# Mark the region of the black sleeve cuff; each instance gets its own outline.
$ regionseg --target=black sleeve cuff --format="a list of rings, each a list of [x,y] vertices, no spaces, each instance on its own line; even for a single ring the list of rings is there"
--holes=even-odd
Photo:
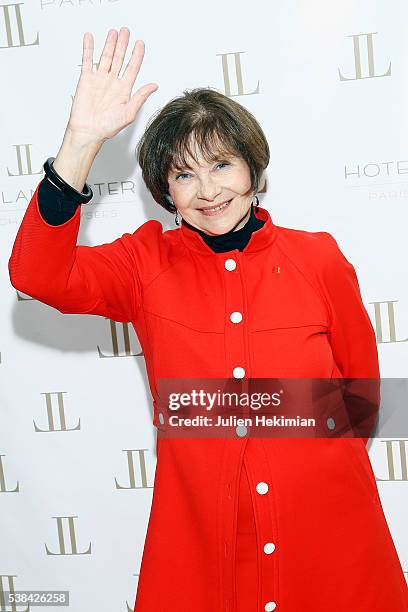
[[[77,208],[80,204],[71,198],[57,187],[46,177],[44,177],[40,184],[38,192],[38,205],[41,215],[46,222],[52,225],[59,225],[67,221],[74,215]]]

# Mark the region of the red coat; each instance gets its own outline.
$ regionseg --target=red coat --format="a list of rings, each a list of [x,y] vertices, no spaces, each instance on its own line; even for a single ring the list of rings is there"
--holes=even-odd
[[[93,246],[76,246],[81,210],[61,226],[47,225],[38,211],[37,187],[17,234],[8,265],[12,286],[64,313],[84,313],[104,316],[117,321],[131,321],[143,349],[154,407],[154,426],[161,428],[156,388],[160,377],[302,377],[379,377],[375,332],[362,302],[355,271],[329,233],[298,230],[275,225],[266,209],[260,207],[255,214],[266,223],[254,233],[245,249],[216,254],[189,226],[164,232],[158,220],[145,221],[135,232],[125,234],[110,243]],[[235,438],[172,439],[159,436],[153,498],[142,561],[135,608],[136,612],[309,612],[408,612],[408,589],[383,511],[368,455],[362,438],[253,438],[239,435]],[[242,314],[235,323],[230,317],[232,312]]]

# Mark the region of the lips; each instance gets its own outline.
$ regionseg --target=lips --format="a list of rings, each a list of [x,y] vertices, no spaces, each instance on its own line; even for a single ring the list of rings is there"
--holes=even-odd
[[[229,200],[222,204],[218,205],[216,206],[218,207],[212,207],[204,209],[198,209],[204,217],[205,216],[209,217],[216,216],[220,216],[222,215],[228,210],[231,200]]]
[[[217,205],[206,207],[201,208],[198,210],[206,211],[210,211],[217,208],[222,205],[228,203],[226,202],[230,202],[230,200],[229,200],[222,202],[217,204]]]

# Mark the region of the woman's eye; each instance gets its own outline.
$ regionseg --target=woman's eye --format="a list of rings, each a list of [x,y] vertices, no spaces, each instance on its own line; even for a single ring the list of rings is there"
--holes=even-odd
[[[181,173],[176,176],[176,180],[177,180],[182,177],[186,176],[190,176],[189,175],[188,173]],[[216,167],[222,166],[226,166],[231,165],[227,162],[219,162]]]

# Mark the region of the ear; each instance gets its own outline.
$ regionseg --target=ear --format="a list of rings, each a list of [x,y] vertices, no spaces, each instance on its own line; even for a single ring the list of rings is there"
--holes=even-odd
[[[163,196],[166,201],[171,205],[174,205],[174,203],[171,197],[168,193],[164,193]]]

